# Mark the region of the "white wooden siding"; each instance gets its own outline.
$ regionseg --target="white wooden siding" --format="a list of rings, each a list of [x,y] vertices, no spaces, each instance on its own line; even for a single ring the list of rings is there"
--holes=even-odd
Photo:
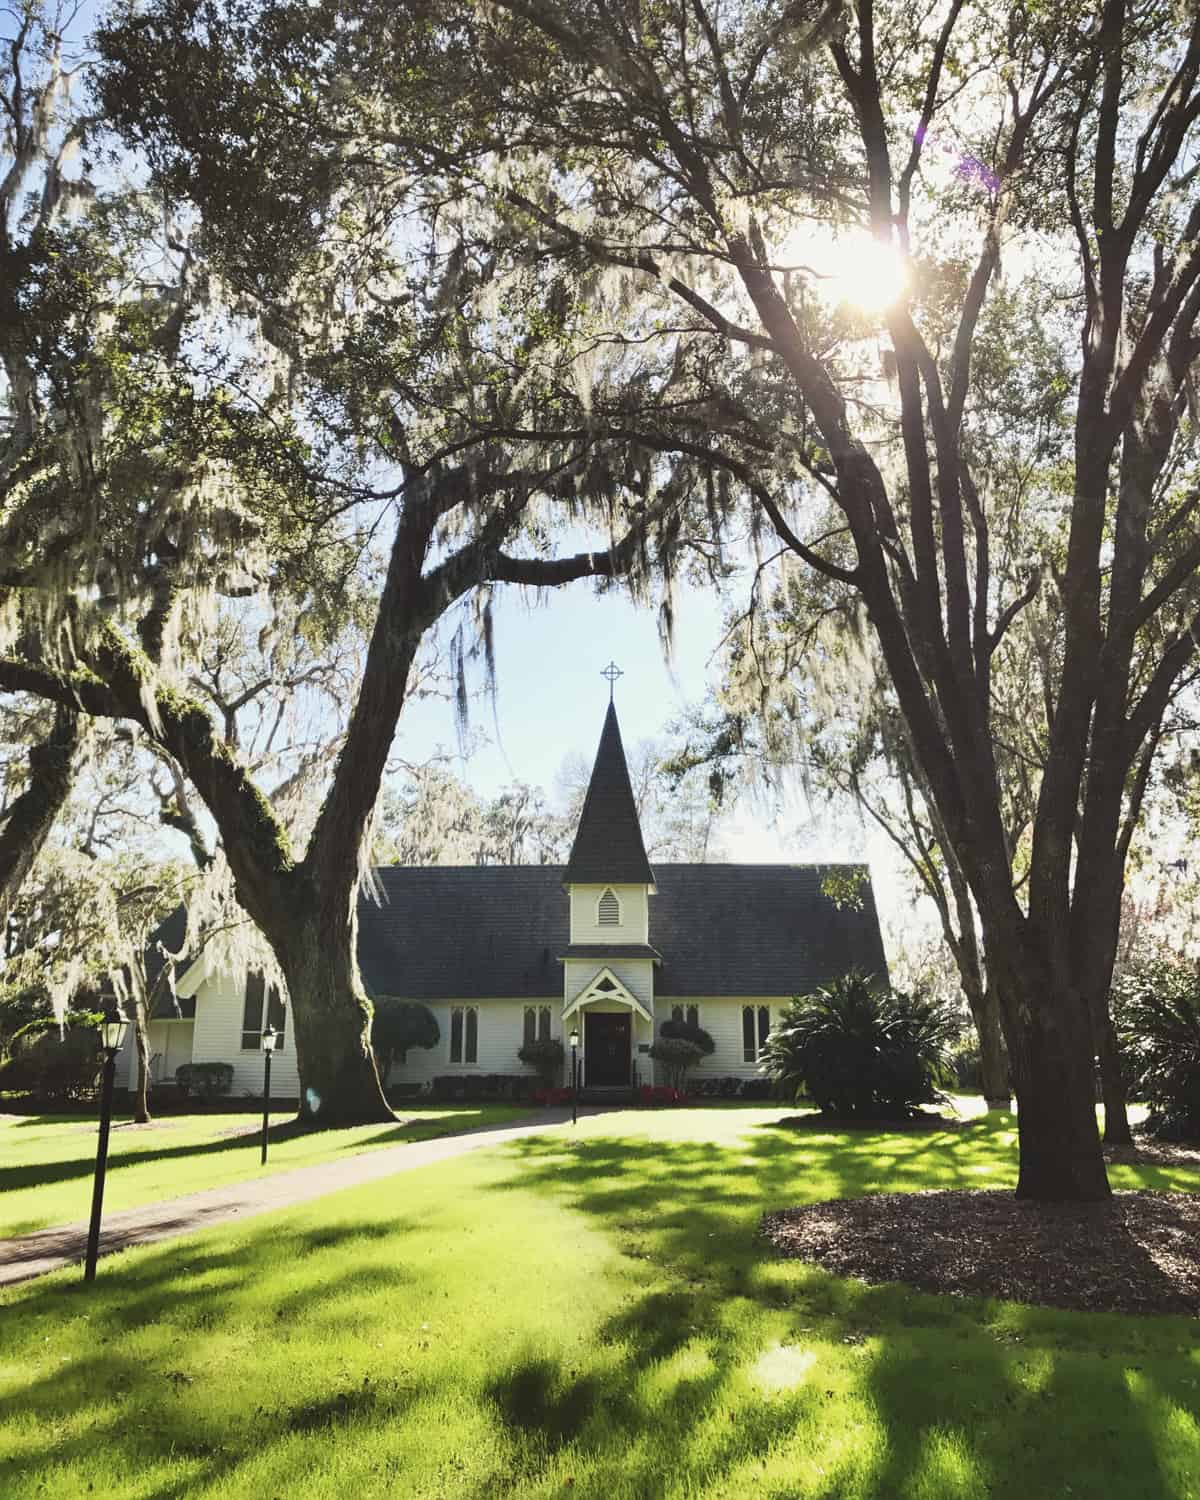
[[[570,889],[570,942],[576,944],[619,943],[648,943],[648,889],[643,885],[571,884]],[[620,903],[620,923],[615,925],[600,925],[598,918],[598,904],[604,892],[611,889]]]
[[[194,1023],[188,1019],[167,1021],[151,1021],[147,1027],[147,1035],[152,1083],[172,1081],[177,1067],[192,1060],[192,1044]],[[137,1051],[132,1025],[126,1033],[126,1039],[117,1061],[117,1079],[120,1086],[137,1089]]]
[[[241,1050],[245,981],[226,974],[214,974],[205,979],[196,994],[196,1017],[193,1047],[193,1062],[224,1062],[232,1064],[235,1074],[229,1098],[261,1097],[265,1063],[261,1048]],[[294,1030],[289,1007],[287,1011],[283,1046],[274,1052],[271,1068],[271,1089],[273,1098],[298,1098],[299,1082],[296,1060]]]
[[[699,997],[675,998],[660,995],[656,1002],[655,1013],[658,1024],[671,1018],[672,1009],[676,1004],[685,1008],[694,1005],[699,1010],[698,1024],[712,1036],[715,1046],[714,1052],[689,1073],[689,1077],[735,1076],[743,1078],[762,1077],[757,1062],[745,1062],[743,1050],[742,1011],[744,1006],[767,1006],[770,1012],[772,1028],[778,1021],[783,1007],[790,1003],[791,997],[761,997],[757,998]]]
[[[590,959],[586,960],[567,960],[564,965],[564,1004],[580,993],[602,967],[606,967],[653,1013],[654,1000],[653,981],[653,963],[647,959]]]
[[[551,1011],[550,1038],[566,1042],[561,1021],[562,1001],[556,997],[537,1001],[486,999],[460,1003],[474,1005],[478,1008],[477,1060],[473,1063],[450,1063],[451,1009],[456,1002],[435,1002],[427,1005],[438,1021],[440,1041],[433,1049],[410,1049],[404,1064],[394,1064],[390,1076],[391,1084],[424,1083],[439,1075],[469,1076],[487,1074],[537,1074],[535,1068],[520,1061],[517,1054],[524,1041],[524,1012],[526,1005],[548,1005]]]

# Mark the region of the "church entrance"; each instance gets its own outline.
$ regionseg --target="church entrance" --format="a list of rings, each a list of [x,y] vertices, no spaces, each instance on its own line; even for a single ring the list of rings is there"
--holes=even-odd
[[[588,1087],[625,1087],[630,1081],[632,1018],[630,1013],[598,1013],[585,1010],[585,1082]]]

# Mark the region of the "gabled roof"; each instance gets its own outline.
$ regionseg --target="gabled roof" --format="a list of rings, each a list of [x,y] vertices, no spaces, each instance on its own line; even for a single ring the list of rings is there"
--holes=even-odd
[[[870,879],[862,866],[680,864],[659,866],[650,907],[650,935],[663,960],[655,975],[655,994],[664,997],[786,997],[808,991],[855,967],[886,976],[886,965]],[[569,951],[569,918],[562,867],[396,867],[377,871],[386,900],[381,905],[361,896],[359,957],[370,992],[420,1000],[562,998],[562,957]],[[820,888],[830,871],[863,873],[859,906],[837,906]]]
[[[575,839],[563,879],[565,883],[602,883],[655,884],[655,878],[646,855],[614,705],[610,701]]]

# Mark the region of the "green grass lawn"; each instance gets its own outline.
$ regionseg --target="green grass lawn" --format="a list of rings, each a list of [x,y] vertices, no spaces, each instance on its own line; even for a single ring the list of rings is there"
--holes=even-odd
[[[1083,1314],[869,1287],[766,1255],[755,1230],[764,1209],[877,1189],[1005,1185],[1015,1178],[1012,1119],[996,1116],[965,1131],[926,1135],[826,1134],[781,1128],[777,1108],[612,1113],[245,1223],[106,1260],[90,1293],[68,1272],[0,1293],[0,1493],[7,1499],[263,1497],[501,1500],[770,1497],[776,1500],[1096,1500],[1197,1500],[1200,1495],[1200,1344],[1195,1320]],[[1200,1189],[1200,1173],[1113,1168],[1114,1184]]]
[[[398,1122],[331,1132],[300,1132],[281,1114],[273,1123],[267,1168],[260,1167],[260,1117],[246,1113],[218,1113],[165,1117],[146,1126],[133,1126],[126,1115],[113,1120],[105,1198],[105,1212],[130,1208],[210,1187],[243,1181],[263,1174],[334,1160],[348,1154],[512,1121],[536,1113],[528,1105],[400,1107]],[[89,1214],[97,1140],[97,1123],[84,1117],[31,1116],[17,1119],[0,1117],[0,1239],[86,1218]]]

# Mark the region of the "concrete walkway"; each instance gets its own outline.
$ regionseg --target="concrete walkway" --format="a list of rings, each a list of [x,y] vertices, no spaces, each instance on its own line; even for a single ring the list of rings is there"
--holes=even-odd
[[[182,1236],[213,1225],[252,1217],[522,1137],[570,1127],[570,1110],[549,1110],[536,1117],[499,1127],[483,1127],[457,1134],[366,1151],[328,1162],[263,1176],[234,1185],[217,1187],[104,1216],[100,1239],[101,1257],[133,1246]],[[0,1286],[9,1285],[81,1262],[85,1256],[88,1224],[84,1221],[0,1241]],[[581,1107],[580,1117],[608,1112],[604,1107]]]

